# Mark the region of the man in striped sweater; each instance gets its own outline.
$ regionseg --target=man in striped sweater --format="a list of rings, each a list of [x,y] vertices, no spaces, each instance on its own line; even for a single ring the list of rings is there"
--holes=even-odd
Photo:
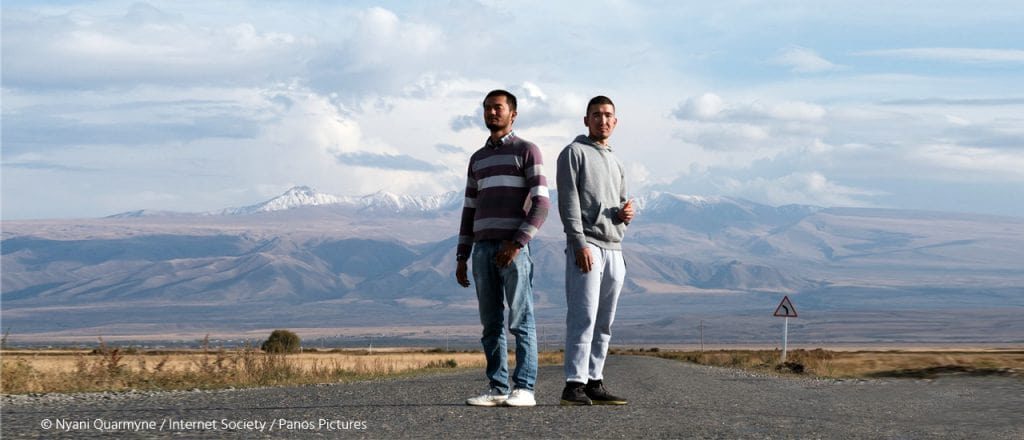
[[[490,385],[485,393],[467,400],[467,404],[477,406],[535,406],[534,389],[537,372],[537,346],[532,293],[533,266],[528,245],[546,218],[550,205],[547,183],[542,170],[542,155],[537,146],[516,136],[512,129],[517,105],[515,96],[505,90],[494,90],[487,94],[483,103],[483,117],[490,134],[484,146],[471,155],[457,251],[456,281],[465,288],[470,285],[467,262],[471,255],[480,317],[483,328],[482,343],[487,363],[486,370]],[[504,316],[504,302],[509,308],[509,329],[516,339],[516,365],[509,384]]]

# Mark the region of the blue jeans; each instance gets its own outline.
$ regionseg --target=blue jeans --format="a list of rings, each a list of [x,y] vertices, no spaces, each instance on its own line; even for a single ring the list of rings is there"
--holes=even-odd
[[[533,265],[528,246],[523,247],[510,265],[499,269],[494,260],[501,247],[501,241],[487,240],[475,243],[472,258],[473,275],[477,293],[480,318],[483,329],[482,343],[486,359],[486,373],[492,387],[506,394],[510,391],[507,360],[507,345],[504,330],[504,303],[509,304],[509,330],[516,338],[516,364],[512,379],[515,388],[533,390],[537,374],[537,345],[532,293]]]

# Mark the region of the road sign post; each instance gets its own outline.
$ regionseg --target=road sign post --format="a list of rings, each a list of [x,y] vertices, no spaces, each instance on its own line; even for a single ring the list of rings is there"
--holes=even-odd
[[[699,330],[700,336],[700,350],[702,354],[704,352],[704,348],[703,327],[703,320],[700,320]]]
[[[788,323],[789,317],[784,317],[784,324],[783,339],[781,359],[781,364],[786,362],[788,346]]]
[[[782,347],[782,352],[780,360],[780,363],[786,363],[788,344],[788,321],[790,317],[796,318],[797,314],[796,310],[792,303],[786,295],[783,299],[772,315],[776,317],[784,317],[784,323]]]

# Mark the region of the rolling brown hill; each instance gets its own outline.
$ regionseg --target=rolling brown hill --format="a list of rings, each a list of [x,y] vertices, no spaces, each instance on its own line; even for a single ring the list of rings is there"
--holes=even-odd
[[[276,210],[236,209],[200,214],[141,211],[100,219],[3,222],[2,252],[2,325],[21,335],[156,333],[170,329],[213,332],[278,327],[321,327],[473,325],[476,321],[474,293],[453,283],[454,253],[460,201],[451,194],[422,201],[380,194],[313,206],[261,203]],[[624,340],[676,341],[694,336],[697,320],[708,320],[720,341],[750,342],[774,339],[777,322],[769,316],[782,295],[790,295],[803,315],[796,325],[810,341],[1024,341],[1024,324],[1008,319],[1024,311],[1024,218],[876,209],[829,209],[806,206],[771,207],[741,200],[654,193],[640,199],[640,215],[627,234],[626,252],[629,275],[617,327]],[[564,242],[557,214],[553,212],[532,247],[538,320],[556,329],[564,315]]]

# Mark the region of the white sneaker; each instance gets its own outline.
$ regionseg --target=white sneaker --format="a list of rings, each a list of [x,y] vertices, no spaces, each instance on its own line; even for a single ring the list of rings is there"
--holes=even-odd
[[[466,400],[466,405],[477,406],[483,406],[490,407],[502,405],[506,402],[509,396],[500,392],[497,388],[491,388],[485,393],[479,396],[473,397]]]
[[[505,405],[516,407],[531,407],[537,405],[533,391],[522,389],[515,389],[505,401]]]

